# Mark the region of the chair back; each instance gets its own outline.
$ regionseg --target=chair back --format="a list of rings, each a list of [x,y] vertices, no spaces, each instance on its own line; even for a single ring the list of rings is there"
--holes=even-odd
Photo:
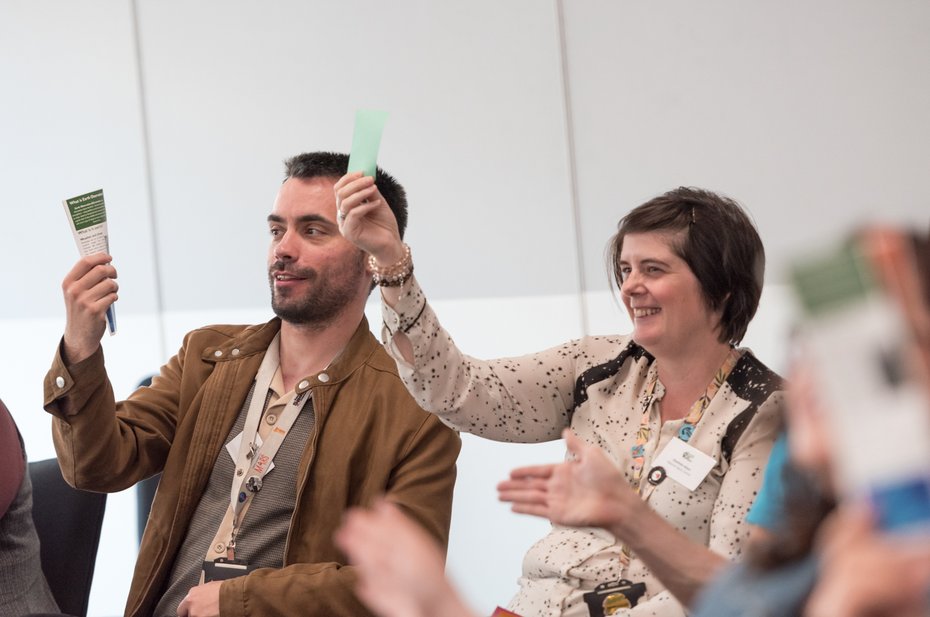
[[[62,613],[79,617],[86,617],[92,580],[106,504],[106,494],[83,491],[72,488],[64,481],[56,458],[28,463],[33,490],[33,518],[41,546],[41,565],[53,595]]]
[[[136,483],[137,523],[137,530],[138,540],[140,544],[146,527],[152,504],[161,476],[161,473]]]

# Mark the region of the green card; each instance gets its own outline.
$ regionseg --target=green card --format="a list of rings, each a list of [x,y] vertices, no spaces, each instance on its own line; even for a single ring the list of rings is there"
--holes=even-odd
[[[106,222],[106,214],[104,198],[102,189],[96,191],[65,200],[66,207],[67,207],[75,230],[80,231]]]
[[[367,176],[375,176],[377,159],[382,133],[388,116],[388,112],[377,110],[357,110],[352,145],[347,172],[362,171]]]

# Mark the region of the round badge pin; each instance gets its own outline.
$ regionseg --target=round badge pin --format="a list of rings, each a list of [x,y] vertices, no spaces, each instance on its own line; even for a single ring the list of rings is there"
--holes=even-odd
[[[647,478],[649,483],[653,485],[657,485],[661,483],[667,476],[667,472],[664,468],[660,466],[656,466],[651,469],[649,473]]]
[[[246,489],[253,493],[257,493],[261,490],[262,486],[262,479],[256,476],[251,476],[246,482]]]

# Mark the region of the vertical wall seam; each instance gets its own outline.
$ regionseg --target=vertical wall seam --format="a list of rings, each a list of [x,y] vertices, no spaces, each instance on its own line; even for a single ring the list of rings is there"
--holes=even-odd
[[[578,194],[574,133],[572,115],[572,111],[564,17],[563,0],[555,0],[557,33],[558,31],[560,61],[559,66],[560,85],[562,91],[567,164],[569,175],[570,203],[574,232],[580,316],[582,335],[589,335],[589,324],[586,281],[581,226],[581,218]]]
[[[163,284],[160,265],[157,218],[155,208],[155,201],[151,157],[149,122],[147,110],[145,80],[142,57],[142,47],[137,0],[129,0],[133,31],[141,121],[143,161],[152,248],[152,261],[155,289],[155,298],[158,328],[159,344],[162,358],[167,359],[170,355],[167,348],[166,335]]]

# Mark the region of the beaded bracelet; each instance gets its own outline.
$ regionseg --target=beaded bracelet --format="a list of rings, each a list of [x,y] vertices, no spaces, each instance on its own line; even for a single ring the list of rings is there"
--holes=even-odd
[[[413,270],[413,264],[409,245],[404,242],[404,256],[397,262],[387,267],[379,267],[373,255],[369,257],[369,267],[372,273],[372,279],[375,284],[384,287],[398,287],[402,285],[412,276]]]

